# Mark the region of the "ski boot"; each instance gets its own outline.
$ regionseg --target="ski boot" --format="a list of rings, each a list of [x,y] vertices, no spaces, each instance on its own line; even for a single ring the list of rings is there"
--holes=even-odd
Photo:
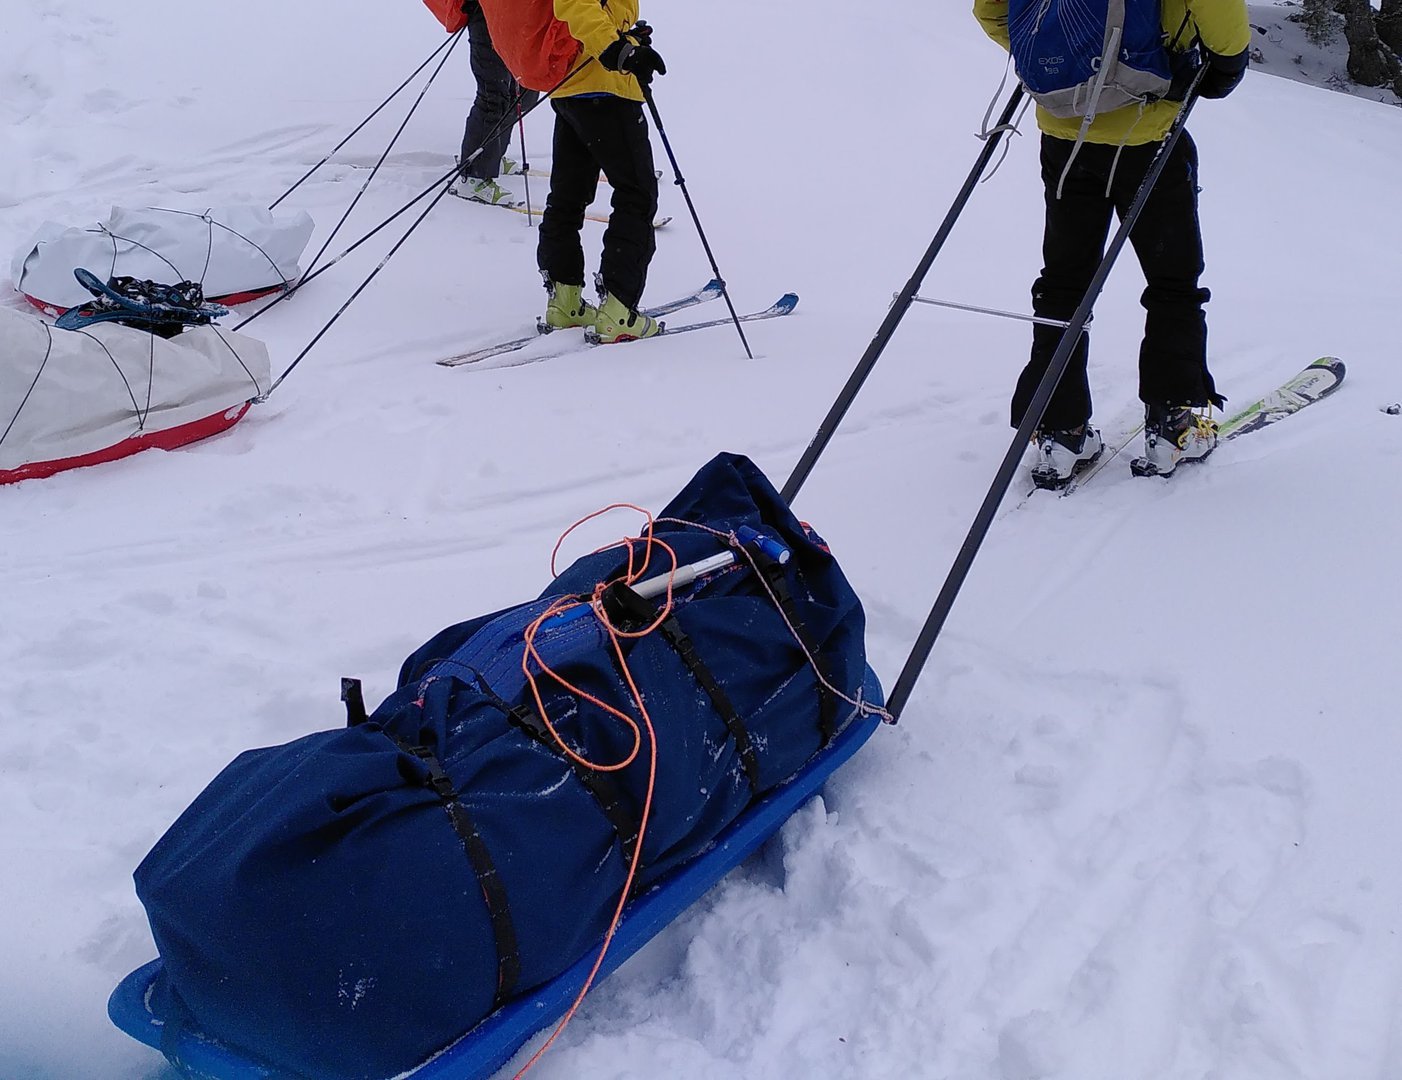
[[[1031,477],[1035,487],[1043,489],[1058,489],[1067,485],[1075,475],[1087,467],[1099,457],[1103,450],[1103,441],[1099,433],[1087,423],[1074,429],[1054,431],[1039,431],[1035,437],[1036,459],[1031,468]]]
[[[610,292],[604,292],[592,333],[586,330],[586,335],[593,344],[607,344],[633,340],[655,336],[663,330],[663,324],[650,317],[630,308]]]
[[[1151,404],[1146,406],[1145,437],[1145,455],[1131,461],[1131,472],[1137,476],[1171,476],[1180,462],[1203,460],[1216,447],[1218,440],[1218,424],[1210,415],[1210,407],[1201,409],[1188,406],[1169,406]]]
[[[468,201],[478,202],[490,205],[513,207],[521,205],[511,192],[502,186],[494,179],[482,179],[467,177],[459,177],[450,190],[452,194]]]
[[[546,280],[546,287],[549,299],[544,317],[537,320],[537,329],[542,333],[548,333],[554,330],[575,327],[595,327],[598,316],[598,310],[582,298],[583,285],[572,285],[551,281],[546,275],[542,275]]]

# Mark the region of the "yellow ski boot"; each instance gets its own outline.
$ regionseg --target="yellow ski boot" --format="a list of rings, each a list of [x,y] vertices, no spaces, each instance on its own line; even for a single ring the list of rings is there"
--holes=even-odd
[[[654,336],[663,330],[663,325],[655,319],[631,309],[611,293],[606,293],[603,302],[599,305],[593,333],[588,336],[591,341],[601,344],[616,343]]]
[[[583,285],[571,285],[548,281],[546,286],[549,297],[545,314],[539,325],[541,332],[574,327],[593,327],[597,324],[598,310],[582,298]]]

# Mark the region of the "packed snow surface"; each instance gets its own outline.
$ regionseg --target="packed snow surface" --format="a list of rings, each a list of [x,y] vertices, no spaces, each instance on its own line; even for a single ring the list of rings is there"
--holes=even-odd
[[[768,847],[601,987],[535,1073],[542,1080],[615,1077],[1008,1080],[1382,1080],[1402,1075],[1402,869],[1394,842],[1402,808],[1402,704],[1396,677],[1402,639],[1402,420],[1379,407],[1402,398],[1395,296],[1402,277],[1402,203],[1386,194],[1402,166],[1402,110],[1253,72],[1228,101],[1202,103],[1190,127],[1199,146],[1213,372],[1234,406],[1248,403],[1321,354],[1345,358],[1349,380],[1336,396],[1168,481],[1135,480],[1120,462],[1068,500],[1011,490],[899,727],[885,728]],[[434,358],[527,331],[543,302],[525,217],[446,199],[279,390],[224,437],[0,490],[0,1074],[5,1080],[149,1080],[168,1075],[158,1055],[109,1026],[104,1001],[119,978],[155,954],[129,875],[170,822],[236,753],[341,724],[338,677],[363,676],[372,705],[390,690],[401,658],[444,625],[535,595],[560,531],[614,500],[658,508],[717,450],[747,453],[781,484],[924,250],[980,149],[974,134],[1005,63],[961,5],[719,2],[645,8],[669,68],[655,99],[737,307],[762,308],[791,288],[803,297],[795,316],[749,327],[754,363],[725,329],[494,370],[441,369]],[[46,219],[80,225],[119,205],[269,204],[437,46],[442,33],[421,5],[253,1],[219,10],[141,0],[96,10],[29,0],[0,38],[0,253],[20,246]],[[868,608],[871,663],[890,685],[1010,441],[1006,400],[1028,347],[1025,325],[923,306],[913,308],[795,507],[827,537]],[[1039,264],[1041,193],[1030,117],[996,176],[980,187],[921,291],[960,302],[1024,311]],[[451,168],[472,83],[464,49],[450,61],[333,253]],[[1133,423],[1142,279],[1127,257],[1097,307],[1091,370],[1099,422],[1111,434]],[[275,373],[290,363],[388,249],[390,230],[249,328],[269,344]],[[318,249],[398,123],[398,102],[283,205],[315,217]],[[678,190],[664,180],[662,231],[647,298],[662,301],[712,276]],[[532,165],[548,163],[551,121],[545,108],[525,121]],[[603,519],[570,540],[575,553],[632,529],[635,520]],[[592,269],[601,227],[586,227]]]

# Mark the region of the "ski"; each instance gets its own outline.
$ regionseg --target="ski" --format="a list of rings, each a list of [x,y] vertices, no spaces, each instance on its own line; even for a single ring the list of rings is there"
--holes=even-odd
[[[547,333],[556,332],[545,328],[538,320],[536,332],[529,335],[437,360],[439,366],[454,367],[479,363],[490,358],[521,349],[537,341]],[[649,317],[657,318],[719,298],[722,294],[722,284],[718,279],[712,279],[703,286],[687,295],[643,311]]]
[[[522,170],[517,162],[503,158],[502,163],[502,175],[518,176],[522,175],[534,178],[550,179],[552,174],[549,169],[533,167]],[[601,171],[598,182],[605,185],[610,184],[606,175]],[[663,171],[659,169],[654,169],[654,177],[659,180],[663,177]]]
[[[1270,426],[1333,393],[1342,384],[1346,369],[1342,361],[1335,357],[1323,357],[1316,360],[1287,382],[1222,422],[1218,428],[1218,444]],[[1159,475],[1156,469],[1142,458],[1131,460],[1131,470],[1136,476],[1147,477]],[[1192,461],[1200,461],[1211,455],[1211,450]]]
[[[749,322],[765,320],[788,315],[796,308],[799,299],[796,293],[786,293],[767,309],[738,316],[739,322]],[[733,324],[734,320],[728,316],[678,327],[664,327],[652,338],[640,339],[627,339],[612,344],[627,344],[637,341],[653,340],[653,338],[665,337],[698,330]],[[595,346],[603,344],[596,335],[586,330],[585,338],[588,345]]]
[[[1229,440],[1267,427],[1332,394],[1343,382],[1346,372],[1343,361],[1335,357],[1323,357],[1313,362],[1293,378],[1274,391],[1242,410],[1219,426],[1219,440]]]
[[[528,207],[524,200],[506,200],[492,203],[463,194],[454,189],[450,193],[464,202],[472,204],[508,210],[534,218],[542,217],[544,210],[542,206]],[[609,214],[589,210],[585,215],[585,220],[605,224],[609,223]],[[661,216],[653,220],[653,229],[662,229],[672,221],[672,216]]]
[[[542,217],[544,208],[527,208],[524,203],[503,203],[494,204],[480,203],[480,205],[492,205],[534,218]],[[591,211],[585,214],[585,220],[606,224],[609,222],[609,215]],[[672,220],[672,216],[660,216],[653,221],[653,229],[661,229],[667,226]],[[464,199],[469,202],[478,202],[478,200]]]
[[[1343,382],[1346,372],[1346,365],[1338,357],[1323,357],[1314,361],[1281,386],[1232,415],[1220,424],[1218,432],[1219,444],[1265,428],[1332,394]],[[1092,480],[1136,438],[1142,433],[1144,425],[1142,420],[1112,443],[1107,440],[1105,449],[1093,465],[1074,477],[1058,494],[1065,498]]]
[[[637,342],[650,341],[694,331],[733,325],[733,320],[728,316],[677,327],[665,327],[657,334],[645,339],[626,339],[609,345],[630,345]],[[737,316],[740,322],[754,322],[789,315],[799,303],[797,294],[787,293],[767,309]],[[491,370],[509,367],[523,366],[563,356],[578,350],[568,347],[556,351],[534,354],[490,366]],[[584,348],[604,347],[604,343],[586,334]]]

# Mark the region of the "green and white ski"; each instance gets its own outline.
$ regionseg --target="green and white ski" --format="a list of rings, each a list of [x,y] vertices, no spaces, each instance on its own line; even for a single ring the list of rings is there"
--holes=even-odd
[[[1346,372],[1345,362],[1336,357],[1323,357],[1316,360],[1278,388],[1234,414],[1219,425],[1219,441],[1228,441],[1272,425],[1333,393],[1343,382]],[[1129,431],[1111,440],[1107,439],[1105,448],[1093,464],[1073,478],[1059,493],[1063,498],[1084,486],[1097,475],[1143,432],[1142,420]]]

